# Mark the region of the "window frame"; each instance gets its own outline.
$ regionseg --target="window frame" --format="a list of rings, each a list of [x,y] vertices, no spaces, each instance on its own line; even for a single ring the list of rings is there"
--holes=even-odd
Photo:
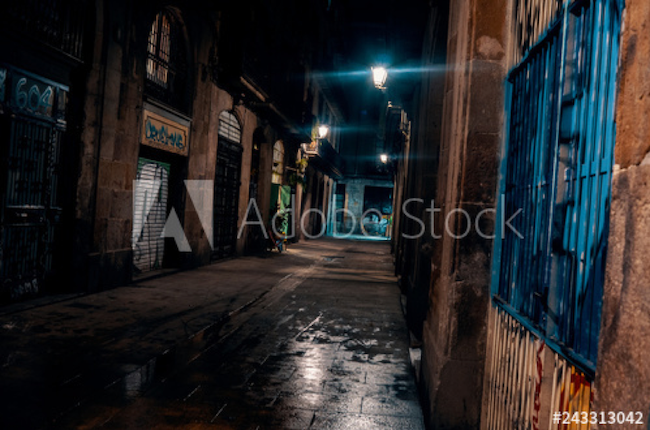
[[[156,13],[150,23],[147,36],[144,84],[146,96],[163,103],[185,114],[189,114],[191,109],[192,91],[189,49],[187,36],[184,25],[178,12],[170,8],[164,8]]]
[[[621,5],[615,0],[577,1],[565,3],[559,14],[534,44],[526,48],[521,60],[509,73],[506,85],[505,139],[502,147],[497,222],[493,253],[491,290],[494,304],[509,313],[557,352],[592,376],[595,371],[608,225],[615,132],[615,97],[616,75],[620,45]],[[569,159],[563,146],[571,142],[579,153],[591,154],[591,147],[600,147],[599,158],[587,163],[574,160],[574,177],[562,158]],[[583,13],[591,13],[596,25],[580,35],[570,23]],[[580,190],[566,191],[559,188],[590,176],[589,165],[597,164],[597,186],[587,180]],[[514,223],[519,233],[530,238],[517,241],[504,223],[520,208],[524,211]],[[582,51],[569,51],[571,30],[574,35],[592,37],[583,40]],[[581,295],[591,294],[591,312],[585,315],[580,304]],[[573,62],[584,69],[585,76],[574,73],[570,82],[566,72]],[[601,71],[606,74],[607,85],[602,94],[596,84]],[[601,68],[596,72],[580,63],[586,59],[584,53]],[[561,213],[561,204],[565,204],[575,198],[579,203]],[[551,83],[549,94],[534,93],[541,88],[547,91],[549,77],[558,80]],[[584,347],[584,321],[588,323],[588,346]],[[595,210],[587,197],[594,194],[599,204]],[[605,115],[605,122],[595,122],[593,112]],[[609,46],[591,45],[598,38]],[[551,53],[550,45],[559,43],[556,54]],[[563,278],[558,267],[563,266],[569,270]],[[567,245],[567,238],[578,243],[572,248]],[[597,231],[594,236],[588,233],[594,224]],[[535,191],[520,192],[527,186]],[[609,55],[599,56],[599,51],[607,51]],[[512,197],[519,191],[522,198]],[[550,104],[544,96],[552,96]],[[595,255],[582,254],[593,250]],[[570,252],[574,261],[568,262]],[[553,76],[559,65],[558,76]],[[587,268],[576,269],[581,264]]]

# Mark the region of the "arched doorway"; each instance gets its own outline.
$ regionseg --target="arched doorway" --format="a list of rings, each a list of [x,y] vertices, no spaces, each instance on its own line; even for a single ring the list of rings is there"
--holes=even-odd
[[[187,175],[187,158],[189,154],[189,128],[191,119],[190,78],[187,35],[179,12],[172,8],[164,8],[154,15],[149,24],[142,110],[142,129],[134,189],[132,245],[133,255],[133,269],[136,276],[142,273],[178,265],[180,260],[176,247],[161,237],[167,218],[173,209],[183,223],[183,182]],[[163,135],[170,138],[161,139]]]

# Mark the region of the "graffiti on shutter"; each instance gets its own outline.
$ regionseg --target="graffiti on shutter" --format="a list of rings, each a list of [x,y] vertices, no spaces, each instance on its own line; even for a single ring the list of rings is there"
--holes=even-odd
[[[168,186],[170,165],[161,162],[140,158],[138,164],[138,171],[134,185],[132,249],[133,249],[133,263],[137,272],[145,272],[162,268],[162,261],[164,253],[164,239],[161,235],[164,228],[167,216]]]

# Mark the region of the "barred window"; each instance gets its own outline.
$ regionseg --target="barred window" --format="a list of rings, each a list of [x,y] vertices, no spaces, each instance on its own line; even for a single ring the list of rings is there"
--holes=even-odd
[[[223,111],[219,116],[219,126],[218,135],[225,138],[231,142],[241,144],[241,128],[239,123],[236,117],[233,113],[227,111]]]
[[[518,0],[513,3],[512,14],[512,45],[511,64],[514,65],[521,61],[531,48],[537,44],[540,38],[548,28],[552,28],[561,16],[563,11],[563,0]]]
[[[168,77],[170,57],[170,24],[169,19],[166,13],[159,13],[153,22],[149,36],[147,64],[147,78],[162,87],[168,88]]]
[[[521,59],[509,74],[507,107],[508,121],[500,210],[502,219],[513,217],[512,229],[504,225],[495,248],[493,292],[497,303],[518,319],[534,328],[541,337],[584,368],[591,371],[595,368],[601,310],[615,132],[614,113],[616,77],[619,46],[620,14],[616,0],[575,1],[565,3],[555,19],[555,1],[538,1],[549,5],[545,31],[536,26],[516,24],[515,33],[526,29],[538,39],[526,49],[527,42],[521,45]]]
[[[176,15],[171,10],[164,10],[156,15],[150,29],[147,48],[146,77],[146,87],[147,94],[186,113],[189,109],[190,93],[188,83],[188,69],[187,52],[182,27]]]
[[[0,16],[0,23],[5,31],[19,33],[66,53],[79,60],[83,59],[83,50],[84,34],[86,27],[87,12],[92,2],[85,0],[22,0],[20,1],[4,2]]]

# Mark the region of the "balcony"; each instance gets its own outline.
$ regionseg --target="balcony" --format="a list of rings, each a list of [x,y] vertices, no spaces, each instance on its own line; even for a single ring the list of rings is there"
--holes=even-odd
[[[335,150],[327,139],[321,139],[317,140],[314,140],[309,143],[300,144],[303,151],[308,157],[311,166],[333,178],[337,179],[342,177],[342,161],[339,153]]]

